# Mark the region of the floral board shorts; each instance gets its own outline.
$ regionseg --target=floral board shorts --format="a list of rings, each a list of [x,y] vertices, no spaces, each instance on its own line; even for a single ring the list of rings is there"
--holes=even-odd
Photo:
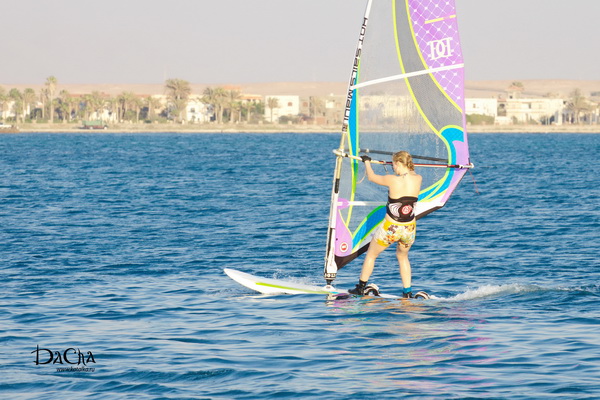
[[[404,223],[386,221],[385,219],[377,230],[374,237],[377,243],[386,247],[396,242],[405,247],[409,247],[414,243],[416,235],[416,221],[414,218],[413,221]]]

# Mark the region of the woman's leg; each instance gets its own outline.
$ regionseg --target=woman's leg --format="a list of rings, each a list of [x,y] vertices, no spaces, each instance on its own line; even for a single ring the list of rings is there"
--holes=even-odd
[[[412,276],[411,271],[411,267],[408,256],[409,251],[411,246],[407,247],[401,243],[398,243],[396,254],[399,264],[400,269],[400,273],[404,289],[405,288],[411,288],[411,282]]]
[[[363,264],[360,276],[360,280],[367,283],[374,269],[374,264],[376,259],[381,252],[387,248],[386,246],[383,246],[377,243],[377,242],[374,238],[370,244],[366,255]]]

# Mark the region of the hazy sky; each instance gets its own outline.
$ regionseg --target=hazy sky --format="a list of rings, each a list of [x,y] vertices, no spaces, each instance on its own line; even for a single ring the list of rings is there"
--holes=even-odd
[[[208,84],[289,81],[347,81],[366,0],[175,0],[167,1],[145,0],[38,0],[28,1],[0,0],[3,12],[0,27],[0,84],[43,84],[51,74],[61,83],[163,83],[166,78],[180,78],[191,82]],[[600,0],[456,0],[468,80],[582,79],[600,80],[600,63],[599,38]]]

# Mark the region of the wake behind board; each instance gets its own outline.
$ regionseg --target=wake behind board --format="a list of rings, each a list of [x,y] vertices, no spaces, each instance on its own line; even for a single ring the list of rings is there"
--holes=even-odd
[[[260,277],[239,271],[234,269],[227,268],[223,270],[231,279],[248,288],[264,294],[272,295],[277,294],[324,294],[333,296],[341,299],[353,296],[346,291],[336,289],[332,286],[324,286],[324,287],[309,285],[288,281],[277,279]],[[376,297],[391,299],[398,299],[402,297],[398,296],[380,293]],[[429,296],[420,296],[423,298],[429,298]]]

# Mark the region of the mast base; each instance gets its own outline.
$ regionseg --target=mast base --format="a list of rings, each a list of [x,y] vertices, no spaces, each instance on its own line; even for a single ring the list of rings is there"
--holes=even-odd
[[[329,273],[325,272],[324,274],[324,278],[327,286],[331,286],[337,275],[336,273]]]

